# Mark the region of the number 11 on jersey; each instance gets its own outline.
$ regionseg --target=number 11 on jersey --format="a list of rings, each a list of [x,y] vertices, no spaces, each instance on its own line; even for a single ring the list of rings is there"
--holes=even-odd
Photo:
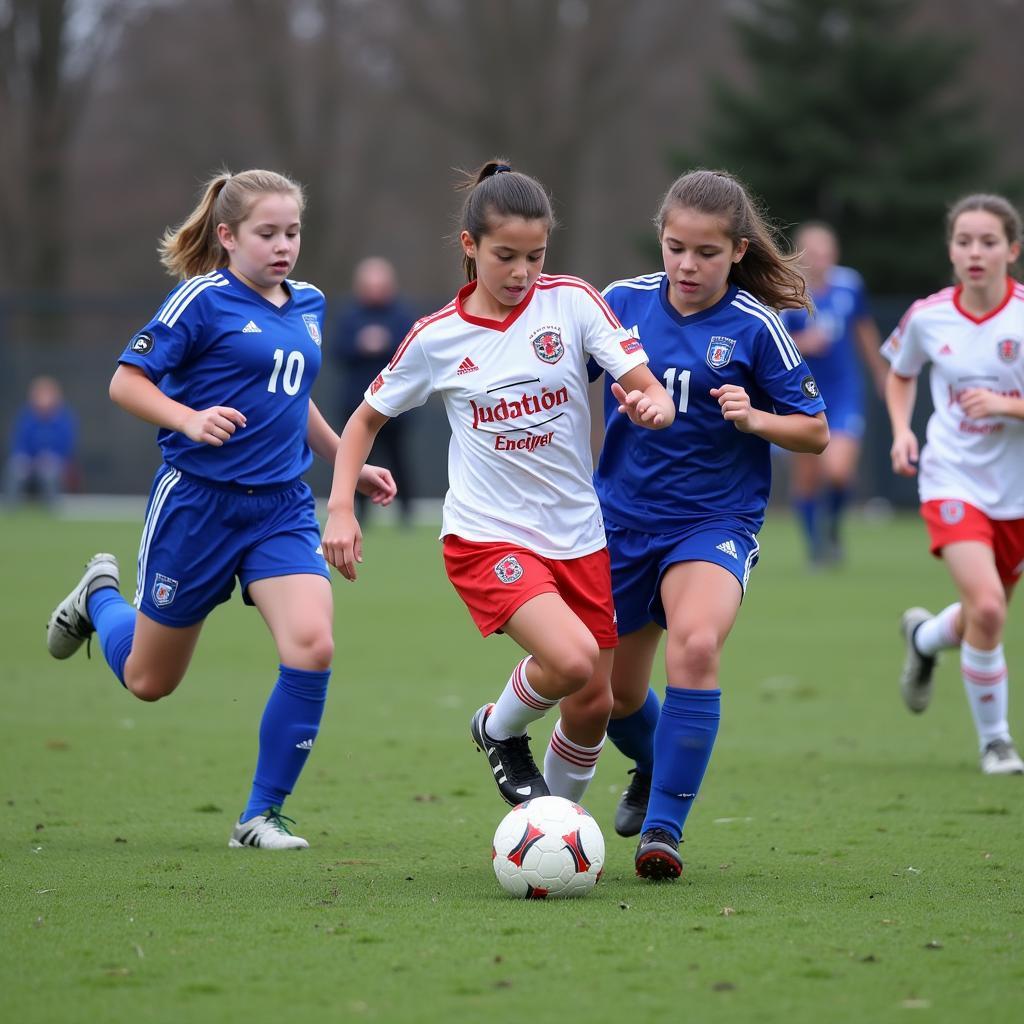
[[[689,386],[691,374],[691,370],[680,370],[676,367],[670,367],[665,370],[663,376],[665,389],[670,395],[674,395],[674,390],[678,374],[678,381],[680,391],[677,406],[679,413],[687,412]]]

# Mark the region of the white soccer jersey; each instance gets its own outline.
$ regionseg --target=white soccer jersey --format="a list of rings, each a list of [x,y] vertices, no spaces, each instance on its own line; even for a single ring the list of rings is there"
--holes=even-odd
[[[951,287],[913,304],[881,349],[896,374],[915,378],[927,362],[931,362],[931,390],[934,409],[927,426],[927,442],[922,451],[919,468],[919,493],[922,502],[935,499],[957,498],[977,507],[994,520],[1024,518],[1024,420],[1013,417],[968,418],[957,400],[966,389],[979,387],[1019,399],[1024,393],[1024,286],[1011,280],[1003,303],[981,320],[965,311],[960,302],[960,289]]]
[[[593,553],[605,545],[603,524],[592,480],[587,364],[590,355],[615,379],[647,361],[641,344],[623,328],[598,291],[576,277],[540,275],[530,294],[501,322],[467,314],[463,304],[477,284],[468,284],[450,304],[415,324],[388,365],[364,393],[367,403],[389,418],[423,404],[433,392],[442,395],[452,430],[448,461],[449,489],[444,502],[442,537],[450,533],[471,541],[510,541],[551,559],[570,559]]]

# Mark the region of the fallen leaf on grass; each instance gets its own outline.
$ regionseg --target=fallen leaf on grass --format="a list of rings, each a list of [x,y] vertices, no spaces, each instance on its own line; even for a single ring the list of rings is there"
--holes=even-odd
[[[734,908],[726,906],[722,908],[720,912],[720,916],[733,916],[736,912]]]

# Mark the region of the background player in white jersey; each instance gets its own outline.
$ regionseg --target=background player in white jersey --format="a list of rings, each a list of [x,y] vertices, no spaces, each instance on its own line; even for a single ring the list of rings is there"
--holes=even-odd
[[[57,606],[48,624],[47,645],[53,657],[68,658],[96,630],[107,662],[121,683],[140,700],[155,701],[174,692],[185,674],[207,615],[230,596],[238,577],[246,603],[256,605],[272,633],[279,656],[279,675],[260,724],[258,761],[249,800],[231,834],[229,845],[279,849],[304,848],[307,840],[291,834],[280,808],[295,784],[318,734],[333,655],[331,589],[310,490],[301,478],[314,455],[333,460],[338,439],[309,396],[320,365],[324,299],[317,287],[288,279],[299,252],[303,192],[297,184],[276,172],[252,170],[213,177],[193,213],[161,241],[162,262],[171,274],[185,279],[123,351],[109,389],[115,403],[157,427],[163,460],[151,492],[140,546],[135,608],[120,596],[118,561],[107,553],[92,557],[78,586]],[[358,469],[359,487],[380,503],[388,503],[396,491],[389,472],[368,466]]]
[[[700,170],[683,175],[668,189],[656,218],[665,271],[609,285],[604,294],[621,321],[643,339],[650,366],[674,396],[678,414],[669,429],[657,435],[638,432],[611,412],[606,393],[606,435],[595,479],[607,525],[620,644],[615,654],[612,680],[615,706],[608,734],[623,753],[638,762],[616,815],[616,830],[623,835],[642,833],[635,857],[637,874],[653,879],[678,878],[683,866],[678,850],[683,827],[710,759],[720,717],[719,660],[758,554],[757,534],[763,522],[771,482],[770,444],[795,451],[822,452],[830,436],[816,384],[775,309],[806,304],[804,284],[791,256],[783,256],[742,185],[728,173]],[[666,629],[666,697],[662,707],[648,684],[659,642]]]
[[[597,291],[579,278],[541,274],[553,218],[549,199],[539,182],[495,159],[467,181],[460,239],[468,281],[452,302],[415,325],[346,425],[339,448],[324,540],[325,557],[352,580],[361,557],[361,532],[353,512],[353,487],[358,469],[386,419],[423,404],[433,392],[442,395],[452,430],[442,532],[446,572],[483,635],[504,631],[526,651],[496,702],[478,709],[471,726],[473,741],[486,753],[501,796],[511,805],[548,792],[578,800],[594,772],[611,708],[610,666],[617,639],[604,528],[591,478],[586,360],[592,355],[618,383],[613,384],[618,409],[640,426],[661,429],[673,421],[672,400],[647,368],[642,345],[620,325]],[[541,776],[531,754],[527,726],[568,695],[554,730]]]
[[[854,269],[838,265],[839,247],[835,232],[823,222],[807,222],[796,228],[794,242],[813,305],[813,312],[803,308],[782,310],[781,317],[811,371],[828,408],[830,442],[822,456],[796,452],[790,460],[790,498],[799,523],[804,532],[809,558],[812,566],[842,561],[841,524],[855,482],[865,424],[862,362],[881,398],[889,366],[879,352],[881,338],[869,308],[864,282]]]
[[[940,649],[959,647],[962,678],[979,739],[982,770],[988,774],[1024,774],[1024,763],[1013,745],[1008,724],[1008,679],[1002,642],[1008,603],[1024,568],[1024,287],[1008,274],[1021,249],[1021,218],[1016,209],[1001,196],[980,194],[964,197],[952,206],[947,219],[948,247],[956,284],[912,305],[883,348],[892,365],[885,392],[893,431],[892,464],[896,474],[918,476],[921,513],[928,527],[932,554],[944,559],[960,598],[934,616],[919,606],[904,612],[901,625],[907,647],[900,688],[909,710],[923,712],[931,699],[933,670]],[[910,426],[918,374],[929,361],[934,410],[927,425],[927,440],[918,462],[918,441]]]

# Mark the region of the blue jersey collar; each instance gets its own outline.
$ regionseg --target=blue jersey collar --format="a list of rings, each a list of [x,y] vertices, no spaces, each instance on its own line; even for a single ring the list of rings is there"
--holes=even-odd
[[[714,316],[732,302],[739,290],[736,285],[730,284],[724,296],[715,304],[699,312],[686,316],[681,315],[671,303],[668,296],[669,280],[666,274],[659,290],[659,295],[662,308],[666,314],[672,321],[681,326],[692,325]]]
[[[226,267],[219,270],[232,284],[242,294],[272,311],[279,314],[283,314],[290,309],[294,301],[294,293],[287,280],[283,281],[283,286],[288,294],[288,299],[282,306],[278,306],[271,302],[240,279]]]

